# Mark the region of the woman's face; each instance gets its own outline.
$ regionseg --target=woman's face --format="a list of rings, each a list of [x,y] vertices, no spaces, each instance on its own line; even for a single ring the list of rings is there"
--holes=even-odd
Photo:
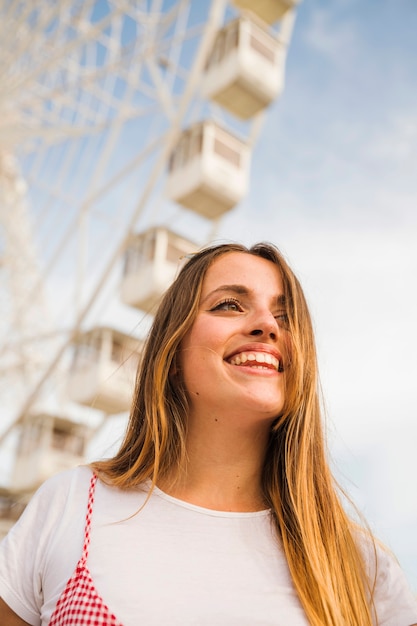
[[[242,252],[229,252],[216,259],[209,268],[203,282],[199,309],[193,325],[182,340],[180,348],[180,366],[190,405],[190,418],[201,415],[213,420],[227,419],[242,425],[263,422],[270,424],[282,411],[285,397],[284,375],[290,343],[281,273],[277,266],[271,261]]]

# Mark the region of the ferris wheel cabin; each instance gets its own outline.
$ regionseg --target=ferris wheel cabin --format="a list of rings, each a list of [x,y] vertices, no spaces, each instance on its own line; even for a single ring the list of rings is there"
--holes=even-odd
[[[20,427],[17,451],[11,483],[12,489],[28,489],[36,487],[53,474],[73,467],[83,462],[86,446],[90,431],[86,424],[82,424],[60,416],[44,413],[39,413],[26,418]]]
[[[167,194],[172,200],[193,211],[209,219],[215,219],[234,207],[247,193],[249,176],[250,156],[249,146],[226,130],[210,120],[198,123],[183,131],[170,159],[167,183]]]
[[[163,227],[154,227],[131,238],[125,253],[123,275],[121,286],[121,298],[124,304],[149,312],[153,309],[174,279],[178,271],[182,258],[187,255],[196,251],[197,246],[192,242]]]
[[[74,355],[69,374],[68,387],[68,395],[70,400],[83,405],[100,410],[108,414],[115,414],[127,411],[130,407],[133,395],[136,372],[140,356],[141,342],[126,334],[107,327],[96,327],[89,331],[79,334],[74,343]]]
[[[268,24],[272,24],[284,17],[287,12],[294,8],[299,4],[300,0],[231,0],[231,3],[238,9],[251,11]]]
[[[239,118],[248,119],[267,107],[281,92],[284,84],[285,66],[285,48],[273,34],[262,24],[245,16],[230,22],[219,31],[207,64],[203,87],[203,95],[220,105]]]

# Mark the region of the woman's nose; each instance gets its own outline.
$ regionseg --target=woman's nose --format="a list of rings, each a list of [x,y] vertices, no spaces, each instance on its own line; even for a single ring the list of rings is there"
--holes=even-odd
[[[253,327],[249,334],[253,336],[268,337],[273,340],[276,340],[277,336],[277,323],[275,319],[271,313],[267,313],[262,316],[258,316],[256,320],[253,325]]]
[[[250,335],[263,336],[263,335],[268,336],[269,336],[270,339],[275,340],[277,336],[276,332],[270,331],[269,332],[261,329],[255,329],[250,332]]]

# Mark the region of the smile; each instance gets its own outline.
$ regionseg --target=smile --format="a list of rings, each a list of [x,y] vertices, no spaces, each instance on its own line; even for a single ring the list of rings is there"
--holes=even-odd
[[[231,365],[239,366],[254,367],[260,369],[273,369],[276,371],[282,371],[279,360],[272,355],[264,352],[242,352],[233,356],[229,361]]]

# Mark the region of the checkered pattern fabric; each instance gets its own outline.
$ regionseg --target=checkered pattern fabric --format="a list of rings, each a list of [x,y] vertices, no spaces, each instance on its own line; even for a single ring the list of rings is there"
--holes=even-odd
[[[91,521],[97,476],[93,475],[90,484],[88,504],[85,528],[84,542],[82,555],[72,576],[69,580],[55,607],[49,626],[123,626],[110,611],[96,590],[90,573],[87,566],[88,550],[89,550]]]

